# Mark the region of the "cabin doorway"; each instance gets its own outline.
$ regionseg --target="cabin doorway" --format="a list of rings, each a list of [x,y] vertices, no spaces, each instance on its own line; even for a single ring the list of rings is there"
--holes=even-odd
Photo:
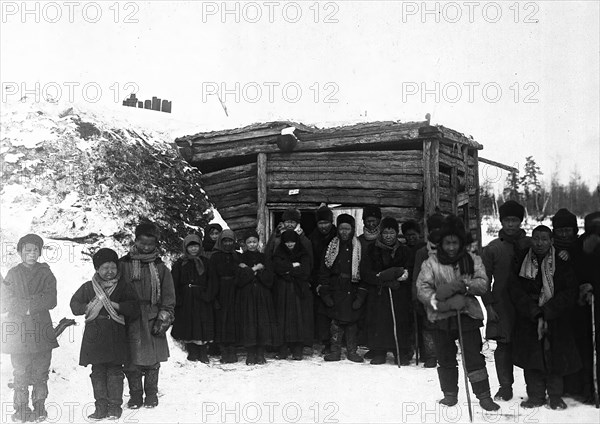
[[[335,226],[337,216],[343,213],[351,214],[355,219],[356,223],[355,232],[357,236],[362,234],[363,225],[362,218],[362,207],[356,207],[340,205],[327,205],[332,209],[333,215],[333,222]],[[318,206],[312,207],[296,207],[301,213],[301,226],[307,237],[316,229],[317,225],[315,212]],[[270,212],[269,235],[270,235],[280,222],[286,207],[269,207]]]

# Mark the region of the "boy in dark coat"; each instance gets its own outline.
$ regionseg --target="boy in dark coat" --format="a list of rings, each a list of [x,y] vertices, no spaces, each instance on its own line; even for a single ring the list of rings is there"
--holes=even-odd
[[[418,249],[415,253],[414,265],[412,277],[412,295],[413,307],[416,312],[417,318],[417,324],[416,335],[419,341],[419,346],[420,356],[424,363],[424,368],[433,368],[437,366],[433,337],[433,333],[435,329],[434,325],[427,318],[424,305],[417,299],[416,281],[418,277],[423,263],[431,254],[435,254],[439,240],[439,234],[444,218],[440,213],[435,213],[427,218],[427,223],[428,237],[426,245]]]
[[[285,230],[281,236],[281,242],[275,251],[272,261],[274,276],[274,298],[278,321],[278,343],[280,350],[276,357],[278,359],[286,359],[291,348],[293,360],[303,360],[303,347],[307,345],[311,346],[313,339],[313,300],[309,281],[311,269],[311,262],[310,257],[300,241],[300,236],[293,230]]]
[[[46,419],[45,401],[48,395],[48,387],[47,383],[53,348],[58,347],[49,311],[55,307],[57,302],[56,279],[47,263],[38,263],[44,242],[38,235],[29,234],[18,240],[17,249],[23,262],[9,270],[1,286],[2,312],[8,314],[3,328],[2,351],[11,355],[14,380],[14,408],[13,421],[42,420]],[[32,399],[34,410],[32,415],[29,405],[29,384],[33,384]]]
[[[319,293],[328,309],[328,313],[331,319],[331,352],[325,355],[325,361],[339,361],[341,357],[341,348],[342,336],[346,335],[346,358],[354,362],[363,362],[363,358],[357,353],[358,341],[358,321],[363,312],[363,306],[367,293],[367,289],[360,279],[359,267],[361,259],[361,245],[354,233],[355,227],[355,220],[351,215],[342,214],[337,217],[337,236],[333,238],[323,256],[319,278],[320,284]]]
[[[74,315],[85,315],[85,328],[81,347],[79,364],[83,366],[92,365],[91,378],[95,401],[95,412],[87,417],[93,420],[99,420],[104,418],[119,419],[122,413],[123,378],[124,380],[123,365],[127,359],[128,354],[127,337],[125,329],[126,320],[137,318],[140,313],[136,295],[132,287],[124,282],[119,282],[121,276],[118,269],[118,254],[111,249],[101,248],[93,256],[93,264],[96,271],[91,281],[84,283],[71,298],[70,306]]]
[[[521,406],[527,408],[539,407],[546,403],[546,391],[550,397],[548,403],[551,409],[563,409],[567,407],[561,397],[563,393],[563,376],[577,371],[582,365],[570,330],[569,311],[576,302],[578,290],[575,275],[568,263],[557,258],[556,251],[552,243],[552,232],[548,227],[541,225],[532,230],[532,247],[527,250],[509,284],[509,293],[517,313],[513,336],[513,359],[515,364],[523,369],[527,388],[528,400],[522,402]]]
[[[188,354],[187,359],[191,361],[199,361],[205,363],[209,363],[207,352],[207,344],[214,341],[214,313],[208,285],[208,260],[203,254],[200,236],[190,233],[183,241],[183,256],[174,263],[171,270],[176,294],[175,319],[171,333],[172,337],[185,343]]]
[[[246,365],[266,364],[265,353],[265,346],[273,346],[276,340],[277,320],[271,291],[273,283],[272,274],[265,267],[265,255],[258,251],[259,241],[258,233],[254,230],[249,230],[244,237],[245,250],[241,257],[237,280],[237,341],[246,347],[247,351]]]
[[[498,392],[494,395],[494,399],[507,401],[512,399],[513,394],[512,385],[514,381],[512,353],[512,332],[515,321],[515,311],[512,303],[509,298],[508,287],[509,280],[515,266],[516,256],[530,247],[530,239],[520,227],[524,216],[524,207],[515,201],[510,200],[501,205],[499,209],[500,219],[502,227],[499,233],[499,237],[490,242],[483,250],[482,259],[491,288],[482,297],[487,313],[486,339],[496,340],[496,348],[494,352],[494,356],[496,371],[500,385]]]
[[[391,217],[386,217],[380,223],[381,232],[379,237],[362,256],[362,262],[360,268],[361,278],[368,286],[368,292],[366,316],[367,345],[374,356],[370,363],[376,365],[385,363],[388,350],[394,352],[395,359],[402,365],[408,365],[412,356],[412,347],[410,337],[410,326],[412,321],[411,310],[411,284],[409,267],[411,256],[409,249],[401,244],[398,240],[399,227],[397,221]],[[400,358],[397,357],[395,338],[396,331],[400,352]],[[396,330],[394,326],[392,308],[396,319]]]
[[[330,352],[330,333],[331,319],[327,313],[327,309],[321,298],[316,291],[319,284],[319,274],[324,253],[332,239],[337,235],[337,231],[336,227],[333,223],[333,213],[327,206],[321,205],[316,212],[317,228],[313,231],[309,238],[311,243],[314,257],[314,264],[311,276],[311,286],[313,290],[313,296],[315,339],[324,345],[322,354],[326,354]]]
[[[220,363],[237,363],[236,344],[236,280],[239,268],[240,256],[235,250],[235,235],[230,229],[226,229],[220,235],[215,245],[214,250],[209,262],[209,281],[211,296],[214,300],[216,331],[216,342],[220,345],[221,357]]]
[[[149,409],[158,406],[158,385],[160,362],[168,361],[169,349],[165,333],[173,321],[175,302],[175,292],[171,273],[159,256],[158,243],[160,239],[159,228],[152,222],[142,222],[135,228],[135,241],[128,254],[120,259],[122,279],[134,289],[140,304],[140,317],[127,322],[126,326],[129,342],[129,359],[125,369],[130,395],[128,406],[133,409],[139,408],[143,405]]]
[[[462,348],[468,378],[482,408],[487,411],[499,410],[499,406],[491,398],[488,376],[484,357],[481,352],[482,342],[479,328],[483,325],[483,312],[476,297],[484,294],[488,288],[488,281],[481,259],[476,255],[467,251],[467,235],[462,220],[453,215],[446,217],[439,234],[440,242],[436,251],[423,264],[416,283],[419,300],[426,306],[428,319],[435,324],[434,342],[438,364],[438,375],[444,396],[440,403],[447,406],[457,405],[458,399],[458,366],[456,357],[457,351],[456,341],[462,335]],[[462,330],[459,336],[459,318]]]

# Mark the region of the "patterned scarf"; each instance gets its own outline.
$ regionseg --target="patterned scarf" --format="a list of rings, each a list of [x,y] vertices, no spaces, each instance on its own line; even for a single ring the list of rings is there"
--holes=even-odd
[[[378,239],[380,232],[380,228],[378,227],[377,226],[375,230],[370,230],[364,226],[363,231],[363,235],[365,239],[365,240],[370,241]]]
[[[553,277],[555,270],[555,250],[554,246],[551,246],[550,250],[543,259],[541,264],[542,278],[542,282],[543,286],[539,298],[538,304],[540,307],[553,297],[554,289]],[[536,279],[539,268],[539,264],[537,256],[533,253],[533,249],[529,249],[520,269],[519,276],[529,279],[534,280]]]
[[[161,296],[160,280],[155,261],[159,256],[158,253],[158,249],[155,249],[150,253],[145,254],[139,253],[137,247],[133,245],[129,253],[132,260],[132,280],[141,280],[141,263],[148,263],[151,277],[151,305],[155,305],[159,303]]]
[[[357,238],[353,236],[352,243],[353,248],[352,251],[352,282],[357,283],[360,279],[359,265],[361,258],[361,245]],[[329,244],[325,256],[325,264],[328,269],[332,267],[339,253],[339,249],[340,241],[336,235]]]
[[[108,280],[104,280],[96,273],[92,279],[92,286],[96,295],[90,302],[85,318],[85,323],[90,322],[97,318],[102,308],[104,307],[114,321],[122,325],[125,325],[125,321],[123,316],[118,314],[111,303],[109,298],[116,288],[120,275],[117,275],[114,279]]]

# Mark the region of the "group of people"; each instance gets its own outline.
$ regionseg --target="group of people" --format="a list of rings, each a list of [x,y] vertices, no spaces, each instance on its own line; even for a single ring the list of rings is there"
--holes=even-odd
[[[460,342],[467,376],[483,410],[498,410],[496,401],[512,399],[513,365],[524,369],[528,397],[522,407],[538,407],[547,401],[553,410],[567,407],[562,398],[565,391],[589,401],[593,394],[592,373],[593,356],[599,350],[591,343],[591,302],[600,285],[600,211],[585,217],[585,233],[578,238],[576,216],[562,209],[553,217],[553,230],[540,224],[528,238],[520,227],[525,208],[511,200],[500,206],[501,231],[498,238],[485,247],[481,257],[470,251],[471,238],[460,217],[437,214],[427,217],[427,241],[420,241],[420,226],[413,220],[400,225],[396,219],[382,216],[380,208],[368,206],[363,209],[364,233],[357,237],[354,217],[340,213],[334,222],[333,211],[324,205],[315,210],[317,227],[308,237],[302,229],[300,211],[289,208],[261,251],[258,233],[251,229],[239,240],[232,231],[213,223],[204,229],[204,237],[194,233],[184,237],[181,256],[169,269],[159,257],[159,228],[151,222],[140,223],[135,230],[135,243],[122,259],[112,249],[100,248],[93,256],[94,276],[77,290],[70,303],[73,314],[86,317],[79,363],[83,366],[92,365],[91,379],[96,408],[90,419],[120,418],[125,376],[129,386],[128,408],[157,407],[160,363],[169,359],[167,331],[185,346],[188,360],[209,363],[209,355],[219,355],[221,363],[235,363],[240,346],[245,348],[247,365],[266,364],[266,352],[272,351],[277,359],[303,360],[304,349],[320,342],[324,361],[340,361],[345,346],[345,357],[352,362],[386,363],[389,351],[399,365],[409,365],[417,349],[425,367],[437,367],[444,405],[456,405],[458,392],[457,338]],[[2,283],[2,312],[9,313],[3,327],[3,353],[10,353],[14,372],[14,421],[44,420],[51,350],[58,346],[49,311],[56,306],[56,280],[47,264],[38,262],[44,244],[40,237],[30,233],[20,239],[17,248],[23,262],[10,270]],[[492,399],[482,348],[483,311],[476,296],[481,296],[487,313],[486,338],[496,340],[495,362],[500,388]],[[32,411],[29,406],[29,385],[33,385]],[[369,348],[364,357],[357,352],[360,345]]]

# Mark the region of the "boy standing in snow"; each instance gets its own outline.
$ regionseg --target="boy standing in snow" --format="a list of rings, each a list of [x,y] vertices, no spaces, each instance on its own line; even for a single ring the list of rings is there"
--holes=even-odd
[[[128,350],[125,322],[139,316],[139,307],[136,295],[131,286],[123,282],[119,282],[118,257],[116,252],[107,248],[101,248],[93,256],[93,264],[96,271],[91,281],[84,283],[71,298],[70,306],[74,315],[85,315],[85,327],[80,354],[80,366],[92,365],[91,378],[95,401],[95,412],[87,417],[93,420],[99,420],[104,418],[119,419],[122,413],[123,375],[123,364],[127,361]]]
[[[45,401],[48,395],[47,381],[53,348],[58,347],[49,311],[57,305],[56,279],[47,263],[37,263],[41,253],[44,241],[38,235],[28,234],[18,241],[17,250],[21,257],[22,263],[10,269],[1,287],[2,311],[8,313],[2,332],[2,351],[11,355],[14,380],[14,409],[13,420],[24,422],[30,420],[42,421],[46,418]],[[34,410],[32,414],[29,404],[29,382],[33,383],[32,400]]]
[[[499,410],[499,406],[491,399],[489,381],[484,358],[481,352],[482,342],[479,328],[483,325],[483,312],[475,296],[482,296],[487,290],[488,282],[484,267],[479,257],[467,251],[466,244],[467,237],[463,222],[453,214],[445,218],[440,233],[440,243],[435,253],[424,262],[416,282],[418,297],[426,306],[428,319],[435,323],[434,344],[439,367],[438,374],[444,397],[439,403],[448,406],[455,406],[458,401],[458,366],[456,357],[457,351],[456,341],[459,337],[459,319],[461,320],[462,336],[462,347],[468,378],[482,408],[487,411]]]
[[[125,368],[130,393],[129,408],[138,409],[143,405],[152,408],[158,406],[158,382],[160,363],[168,360],[169,354],[168,344],[165,334],[173,319],[175,300],[174,284],[169,270],[160,258],[158,249],[159,231],[155,224],[148,222],[142,222],[135,228],[135,242],[128,254],[120,259],[121,270],[123,280],[134,288],[140,303],[141,314],[139,318],[128,323],[127,328],[130,356]],[[145,391],[146,398],[142,401],[142,396]],[[142,376],[144,376],[144,381],[142,386]]]

